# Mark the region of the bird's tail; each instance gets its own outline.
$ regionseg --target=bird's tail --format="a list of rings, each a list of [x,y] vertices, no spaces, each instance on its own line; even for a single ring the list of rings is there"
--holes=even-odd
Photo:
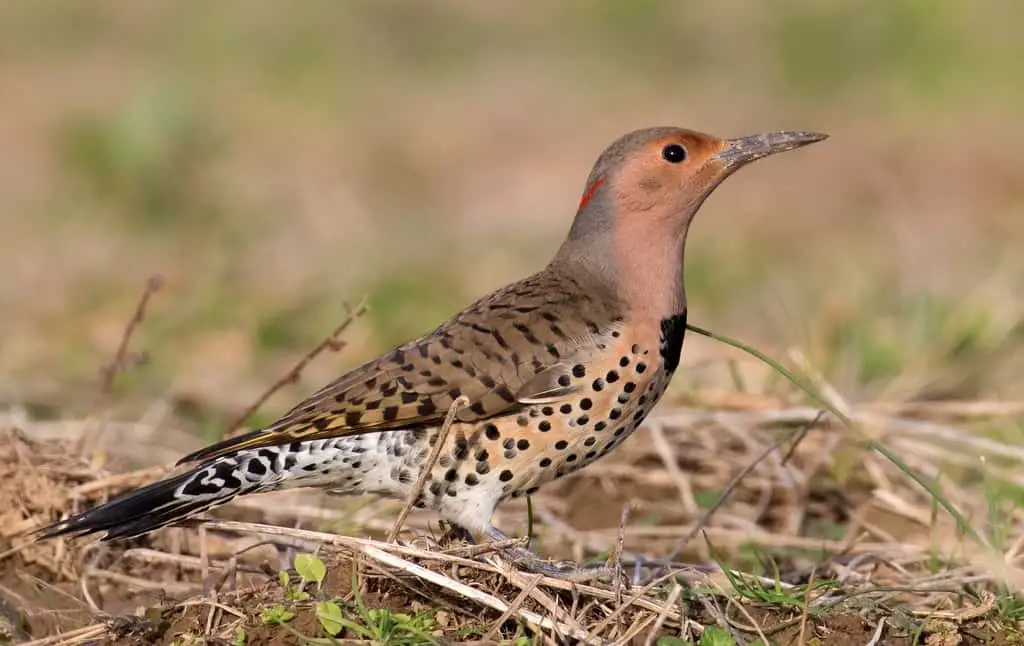
[[[286,461],[282,456],[281,446],[253,451],[244,451],[205,462],[185,472],[128,492],[101,505],[38,530],[40,540],[65,535],[82,536],[105,531],[104,540],[132,538],[169,525],[226,503],[239,495],[307,484],[293,469],[294,459]]]

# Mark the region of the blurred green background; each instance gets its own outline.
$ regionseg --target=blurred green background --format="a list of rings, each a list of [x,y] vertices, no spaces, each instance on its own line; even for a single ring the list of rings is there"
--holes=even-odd
[[[744,339],[783,359],[795,347],[850,399],[1013,397],[1021,384],[1024,301],[1024,38],[1024,5],[1009,1],[866,0],[551,2],[152,2],[103,2],[2,3],[0,11],[0,403],[25,403],[38,415],[80,415],[95,407],[99,369],[113,354],[148,276],[157,272],[166,278],[132,344],[151,359],[117,381],[122,416],[164,400],[180,418],[214,434],[344,318],[345,305],[366,298],[371,310],[348,334],[345,352],[322,357],[252,421],[265,421],[346,368],[427,330],[474,298],[543,266],[567,230],[591,163],[607,143],[627,130],[650,125],[680,125],[727,136],[785,127],[828,132],[828,143],[755,165],[731,179],[706,203],[690,237],[686,268],[693,323]],[[761,367],[704,339],[690,337],[674,392],[678,401],[699,389],[786,390]]]

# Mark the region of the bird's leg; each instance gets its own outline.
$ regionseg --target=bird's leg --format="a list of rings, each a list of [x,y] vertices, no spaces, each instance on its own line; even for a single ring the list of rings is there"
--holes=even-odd
[[[442,521],[442,525],[444,528],[444,533],[442,537],[442,542],[448,544],[457,541],[462,541],[469,545],[475,545],[476,543],[471,532],[463,526],[453,523]]]
[[[550,561],[541,558],[528,548],[517,546],[501,548],[500,552],[515,565],[523,569],[550,577],[578,583],[585,583],[594,581],[611,582],[620,576],[615,568],[607,566],[583,566],[574,561]],[[502,542],[513,540],[508,535],[495,527],[491,526],[486,530],[486,537],[491,542]]]

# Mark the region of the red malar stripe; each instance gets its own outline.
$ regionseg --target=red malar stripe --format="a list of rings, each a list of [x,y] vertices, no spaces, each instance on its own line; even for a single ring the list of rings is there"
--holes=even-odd
[[[599,187],[605,182],[605,176],[601,176],[590,185],[584,193],[579,203],[578,210],[582,210],[590,201]]]

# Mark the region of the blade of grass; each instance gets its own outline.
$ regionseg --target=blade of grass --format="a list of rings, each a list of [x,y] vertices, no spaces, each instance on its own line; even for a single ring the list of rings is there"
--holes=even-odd
[[[880,442],[868,436],[859,429],[854,421],[819,394],[815,389],[779,363],[759,350],[727,336],[718,334],[691,324],[687,324],[687,330],[738,349],[748,353],[766,364],[800,389],[813,400],[831,413],[847,427],[858,435],[870,448],[878,453],[926,490],[938,504],[944,508],[956,521],[959,532],[967,535],[983,546],[988,545],[971,525],[963,514],[944,496],[935,484],[916,472]]]

